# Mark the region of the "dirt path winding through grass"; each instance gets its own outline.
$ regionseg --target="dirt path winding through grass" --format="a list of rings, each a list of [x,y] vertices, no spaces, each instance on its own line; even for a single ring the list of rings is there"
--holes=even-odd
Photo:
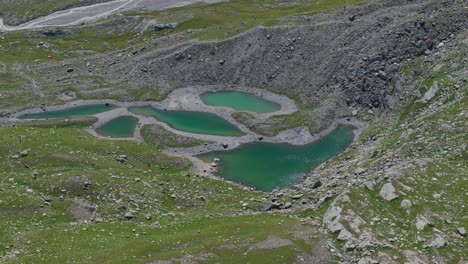
[[[228,0],[115,0],[115,1],[73,8],[53,13],[47,16],[41,17],[17,26],[11,26],[5,25],[3,19],[0,18],[0,31],[11,31],[49,27],[54,27],[71,26],[80,24],[86,22],[94,21],[116,13],[131,10],[160,10],[188,5],[196,3],[213,3],[222,2]]]

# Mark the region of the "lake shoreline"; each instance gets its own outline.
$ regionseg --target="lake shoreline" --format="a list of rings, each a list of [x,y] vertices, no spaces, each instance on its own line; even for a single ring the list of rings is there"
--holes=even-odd
[[[238,86],[212,86],[195,86],[177,89],[170,93],[167,98],[159,102],[150,101],[122,102],[110,99],[98,100],[81,100],[69,102],[61,105],[46,107],[45,111],[59,111],[70,108],[89,105],[106,104],[117,106],[113,109],[89,116],[96,117],[98,122],[84,129],[90,134],[98,138],[108,140],[131,140],[140,142],[144,141],[141,130],[145,125],[159,125],[170,132],[178,135],[214,143],[185,148],[169,148],[161,151],[165,154],[190,160],[193,164],[192,171],[197,174],[226,181],[233,182],[215,175],[211,164],[203,161],[195,156],[215,151],[229,151],[242,145],[255,142],[286,143],[294,145],[303,145],[311,143],[331,133],[340,125],[350,125],[355,126],[353,143],[368,123],[353,117],[336,119],[330,126],[318,133],[310,134],[309,129],[305,126],[285,130],[273,137],[268,137],[255,133],[232,117],[232,113],[240,111],[226,107],[205,105],[200,97],[203,93],[219,91],[235,91],[248,93],[279,104],[281,108],[277,111],[265,113],[247,112],[258,119],[264,119],[276,115],[286,115],[291,114],[299,110],[293,100],[285,96],[261,89]],[[175,111],[192,111],[216,114],[236,126],[245,135],[241,136],[222,136],[202,134],[181,131],[173,128],[166,123],[151,117],[136,114],[131,112],[128,108],[138,106],[151,106],[157,109]],[[123,116],[133,117],[139,119],[132,138],[124,138],[104,136],[97,132],[97,129],[114,119]],[[18,119],[23,115],[44,112],[43,108],[34,108],[18,112],[8,117],[0,119],[5,124],[26,123],[32,119]],[[236,184],[252,190],[253,188],[236,183]]]
[[[285,143],[293,145],[303,145],[312,143],[320,139],[334,131],[339,125],[351,125],[356,128],[353,130],[354,138],[350,146],[356,141],[363,130],[367,127],[367,123],[356,118],[338,118],[329,127],[319,133],[313,134],[315,135],[304,136],[298,140],[284,140],[288,136],[292,137],[296,136],[298,131],[308,130],[308,127],[300,127],[286,130],[275,137],[264,137],[260,141],[258,138],[248,142],[234,142],[234,144],[230,145],[226,148],[218,144],[209,144],[186,148],[168,148],[162,152],[169,155],[188,159],[192,162],[193,166],[192,170],[196,173],[202,175],[217,178],[221,177],[216,176],[210,162],[206,162],[195,156],[217,151],[228,151],[236,148],[241,145],[255,142],[278,143]]]

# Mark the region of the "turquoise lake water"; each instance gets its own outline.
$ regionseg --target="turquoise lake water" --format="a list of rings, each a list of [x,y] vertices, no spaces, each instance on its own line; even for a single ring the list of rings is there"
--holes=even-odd
[[[213,152],[197,156],[206,161],[209,161],[216,157],[220,159],[218,175],[229,180],[264,191],[270,191],[274,189],[292,185],[302,179],[306,174],[325,161],[335,156],[345,150],[352,142],[354,138],[353,126],[347,125],[340,125],[334,131],[318,140],[309,144],[296,146],[291,144],[258,142],[242,145],[234,150]]]
[[[219,92],[208,92],[204,93],[200,96],[202,100],[206,105],[217,106],[223,106],[232,108],[237,110],[244,111],[248,111],[261,113],[270,112],[276,111],[281,109],[281,105],[275,102],[270,101],[254,95],[248,93],[232,91],[223,91]]]

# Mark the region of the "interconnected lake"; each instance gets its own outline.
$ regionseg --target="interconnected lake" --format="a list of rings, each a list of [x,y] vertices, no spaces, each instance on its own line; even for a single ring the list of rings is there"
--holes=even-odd
[[[310,171],[325,161],[335,156],[345,150],[352,142],[354,138],[354,127],[350,125],[340,125],[335,130],[318,140],[306,145],[294,145],[283,143],[274,143],[258,142],[246,144],[229,151],[220,151],[199,155],[202,160],[209,161],[215,158],[219,158],[220,160],[218,175],[226,179],[245,185],[254,187],[259,190],[264,191],[270,191],[274,189],[292,185],[298,182]]]
[[[54,111],[48,111],[37,113],[26,114],[19,117],[21,119],[38,119],[61,118],[68,118],[76,116],[82,116],[93,115],[111,110],[117,107],[112,105],[106,104],[94,104],[92,105],[84,105],[75,107],[67,108],[62,110]]]
[[[284,143],[255,142],[242,145],[232,150],[212,152],[196,156],[208,162],[216,158],[220,159],[217,175],[227,179],[263,191],[267,191],[292,185],[302,180],[306,174],[324,162],[345,150],[352,142],[354,138],[354,127],[350,125],[339,125],[333,131],[316,141],[303,145],[293,145]],[[159,121],[165,123],[174,129],[192,133],[222,136],[240,136],[245,135],[238,127],[220,116],[212,113],[180,110],[161,110],[150,105],[129,107],[129,111],[135,114],[154,118]],[[270,112],[280,109],[280,105],[275,103],[247,93],[226,91],[227,92],[205,93],[201,95],[205,104],[226,106],[236,109],[257,112]],[[70,117],[93,115],[115,109],[117,106],[106,104],[92,104],[67,108],[62,110],[25,114],[18,118],[25,119],[68,118]],[[106,137],[125,138],[132,138],[139,121],[138,118],[123,115],[115,118],[95,129],[97,133]]]
[[[245,134],[236,126],[219,116],[211,113],[188,111],[170,111],[157,109],[151,106],[137,106],[128,108],[132,113],[140,115],[152,117],[167,124],[171,127],[177,130],[182,131],[199,134],[203,134],[225,136],[241,136]]]
[[[236,110],[256,112],[259,113],[263,113],[276,111],[281,109],[281,105],[275,102],[270,101],[254,95],[248,93],[232,91],[223,91],[219,92],[209,92],[203,93],[200,97],[206,105],[217,106],[223,106],[232,108]]]
[[[122,138],[133,137],[135,129],[138,123],[138,119],[134,117],[128,116],[122,116],[114,119],[104,124],[96,129],[97,133],[104,136],[111,137]]]

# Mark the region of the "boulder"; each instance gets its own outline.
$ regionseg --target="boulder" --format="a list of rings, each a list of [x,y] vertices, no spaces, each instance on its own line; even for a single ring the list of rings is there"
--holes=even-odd
[[[129,160],[128,159],[127,155],[120,155],[115,159],[121,163],[125,163]]]
[[[374,182],[370,181],[366,181],[365,183],[364,181],[364,187],[368,189],[369,190],[374,190],[375,185]]]
[[[422,101],[425,103],[426,103],[433,99],[438,91],[439,90],[438,83],[439,82],[434,82],[430,89],[424,94]]]
[[[355,240],[356,239],[351,239],[346,242],[344,247],[346,252],[350,252],[355,250],[357,246]]]
[[[426,227],[429,222],[424,216],[418,215],[416,218],[416,229],[420,231],[421,231]]]
[[[176,28],[177,24],[173,23],[169,23],[167,24],[156,24],[154,27],[154,31],[158,32],[161,31],[169,29],[173,29]]]
[[[409,210],[412,205],[411,201],[407,199],[405,199],[400,203],[402,204],[400,204],[403,209],[408,210]]]
[[[353,236],[346,228],[342,228],[342,229],[339,234],[337,238],[340,241],[347,241],[354,237]]]
[[[297,200],[303,197],[303,194],[299,194],[292,196],[292,199]]]
[[[357,175],[359,175],[364,173],[368,170],[364,168],[359,167],[361,168],[357,168],[354,173]]]
[[[318,188],[322,186],[322,182],[319,180],[317,181],[313,184],[312,189],[314,189]]]
[[[341,214],[342,208],[338,206],[331,206],[327,211],[324,217],[324,223],[331,232],[336,233],[340,232],[343,228],[343,225],[339,222],[341,219]]]
[[[380,196],[384,199],[388,201],[391,201],[398,198],[398,196],[395,191],[396,191],[392,183],[388,183],[384,184],[379,193]]]
[[[272,210],[273,208],[273,204],[271,203],[266,203],[268,204],[264,204],[261,209],[261,211],[265,212],[268,211]]]
[[[130,220],[134,218],[134,214],[131,212],[126,212],[124,216],[126,219]]]
[[[433,248],[442,248],[446,246],[447,244],[447,243],[446,239],[439,235],[435,235],[437,236],[431,241],[427,244],[422,247],[428,248],[426,247]]]
[[[328,226],[329,231],[333,233],[338,233],[344,228],[342,224],[337,221],[332,221],[334,222],[331,222]]]
[[[21,157],[25,157],[29,155],[29,150],[24,150],[20,152],[19,155]]]
[[[457,228],[457,232],[460,233],[458,234],[464,237],[466,237],[467,233],[464,227],[459,227],[461,228]]]

